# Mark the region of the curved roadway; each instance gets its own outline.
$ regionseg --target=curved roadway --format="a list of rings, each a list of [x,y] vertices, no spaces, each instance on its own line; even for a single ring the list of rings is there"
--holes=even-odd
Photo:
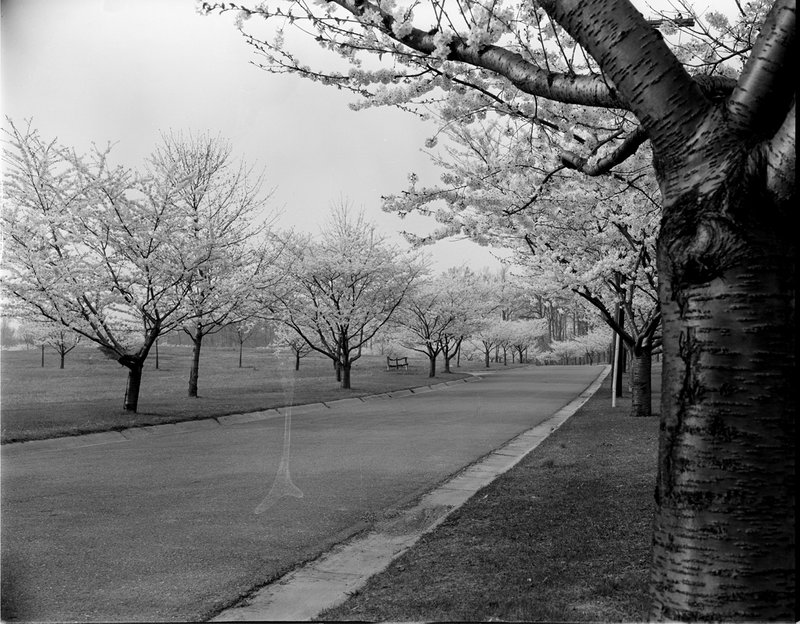
[[[604,370],[598,366],[533,366],[487,374],[475,383],[457,383],[411,394],[293,408],[287,437],[286,416],[277,412],[262,420],[220,426],[216,420],[182,432],[171,429],[112,442],[71,448],[2,447],[2,620],[7,621],[196,621],[210,618],[237,599],[406,505],[457,471],[547,418],[576,397]]]

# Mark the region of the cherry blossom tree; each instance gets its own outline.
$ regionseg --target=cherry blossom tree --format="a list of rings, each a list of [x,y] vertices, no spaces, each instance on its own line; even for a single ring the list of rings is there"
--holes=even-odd
[[[496,319],[484,318],[474,329],[470,339],[475,344],[480,345],[480,350],[484,357],[484,364],[485,368],[490,368],[492,354],[499,346],[503,339],[498,335],[496,323]]]
[[[519,319],[521,320],[506,321],[504,325],[505,335],[504,341],[518,357],[519,363],[524,363],[530,359],[530,351],[533,350],[534,354],[533,360],[540,351],[538,347],[547,335],[547,321],[544,319]]]
[[[597,357],[607,351],[611,338],[611,329],[607,326],[601,326],[584,335],[576,336],[568,340],[551,342],[548,351],[540,355],[539,359],[546,362],[558,363],[570,359],[586,358],[591,365]]]
[[[441,350],[445,373],[451,373],[451,361],[460,356],[463,341],[475,330],[481,318],[499,305],[491,299],[491,294],[475,273],[467,267],[451,267],[435,279],[435,288],[438,293],[438,307],[440,315],[452,317],[452,321],[440,336]]]
[[[651,369],[652,353],[661,345],[661,318],[657,274],[655,268],[655,249],[660,207],[649,194],[638,191],[648,188],[652,176],[646,175],[635,192],[616,189],[597,189],[582,200],[575,200],[566,205],[557,205],[557,210],[540,210],[532,229],[538,234],[524,236],[530,252],[519,258],[527,269],[544,275],[545,279],[577,294],[593,307],[620,339],[629,352],[632,396],[631,416],[651,416]]]
[[[486,308],[481,316],[493,315],[502,320],[508,320],[541,313],[533,308],[537,305],[536,299],[540,291],[537,285],[531,284],[526,277],[521,277],[507,262],[495,270],[485,270],[479,273],[480,283],[477,287],[482,296],[486,297]]]
[[[345,201],[333,206],[330,219],[321,232],[319,238],[291,245],[282,258],[289,278],[285,281],[295,286],[277,294],[276,315],[297,333],[312,349],[332,359],[343,390],[351,388],[351,365],[361,357],[361,348],[391,319],[424,268],[416,253],[402,250],[388,243],[364,217],[363,212],[354,215]]]
[[[553,326],[558,317],[558,307],[551,302],[564,299],[552,284],[533,279],[522,271],[512,272],[507,265],[495,272],[485,271],[478,275],[478,279],[470,282],[469,289],[472,296],[472,310],[469,336],[473,344],[477,344],[484,357],[484,364],[488,369],[493,351],[496,361],[500,361],[499,353],[503,353],[502,361],[507,364],[508,351],[512,351],[512,359],[516,359],[516,355],[527,346],[526,340],[513,345],[515,336],[521,338],[522,334],[513,329],[523,322],[535,322],[542,330],[541,336],[537,331],[537,337],[542,343],[552,340]]]
[[[253,336],[254,332],[258,326],[258,319],[255,313],[237,320],[231,323],[238,348],[238,368],[242,368],[243,358],[243,346],[246,341]]]
[[[654,174],[646,159],[639,153],[609,177],[589,180],[553,160],[550,172],[542,178],[546,169],[542,156],[518,119],[507,118],[473,123],[468,127],[446,124],[441,133],[448,139],[446,148],[431,157],[444,172],[441,185],[418,188],[415,183],[400,195],[386,197],[385,209],[404,215],[412,211],[434,216],[445,225],[425,238],[412,238],[421,245],[464,231],[478,242],[507,247],[521,239],[516,262],[525,267],[525,278],[554,303],[538,311],[550,320],[550,339],[564,340],[563,321],[568,299],[551,286],[575,292],[593,306],[621,339],[631,356],[632,416],[651,416],[651,355],[660,343],[661,318],[655,269],[655,249],[660,211]],[[529,196],[529,189],[539,187],[534,202]]]
[[[262,175],[256,175],[244,162],[234,163],[231,143],[218,137],[171,132],[162,134],[162,140],[148,160],[150,174],[163,184],[177,188],[172,207],[183,215],[186,228],[198,249],[203,249],[207,259],[187,277],[187,294],[185,302],[191,313],[182,328],[194,344],[189,378],[188,397],[197,397],[201,349],[204,337],[218,332],[229,325],[246,320],[255,314],[254,292],[267,290],[281,277],[275,268],[283,247],[271,233],[269,216],[265,214],[270,193],[264,193]]]
[[[491,355],[496,346],[493,325],[497,320],[511,315],[513,310],[524,307],[525,303],[520,298],[509,280],[509,273],[506,266],[501,266],[499,270],[493,271],[486,268],[476,274],[466,274],[469,281],[465,286],[469,296],[469,312],[470,320],[468,328],[468,341],[481,352],[484,358],[485,367],[489,369]]]
[[[473,285],[476,305],[481,307],[476,315],[478,321],[473,325],[470,335],[470,341],[483,354],[485,367],[489,369],[492,356],[500,348],[500,343],[496,328],[497,321],[510,317],[514,311],[524,304],[517,295],[507,265],[502,265],[499,270],[493,271],[486,269],[478,273],[477,279]]]
[[[59,356],[59,368],[64,370],[66,357],[81,341],[81,335],[70,330],[61,324],[46,320],[40,317],[32,316],[23,323],[20,330],[35,344],[40,345],[43,350],[45,346],[52,348]]]
[[[436,276],[423,280],[409,295],[395,322],[398,330],[394,340],[405,349],[424,354],[429,360],[429,377],[435,377],[437,369],[436,362],[440,354],[444,359],[444,373],[451,373],[451,360],[459,356],[464,340],[480,328],[485,316],[495,311],[502,305],[494,297],[496,293],[486,280],[466,267],[453,267]]]
[[[109,164],[109,150],[96,150],[85,157],[52,141],[45,141],[29,124],[21,130],[9,120],[6,134],[3,225],[5,252],[4,294],[97,344],[105,354],[129,369],[124,410],[137,411],[144,362],[158,337],[182,325],[189,313],[183,304],[197,267],[208,259],[205,251],[189,243],[180,213],[173,209],[177,188]]]
[[[300,370],[301,359],[310,354],[313,350],[301,336],[289,326],[284,324],[278,324],[276,331],[276,338],[279,343],[283,345],[288,346],[294,356],[295,365],[293,370],[298,371]]]
[[[662,210],[657,256],[664,357],[652,582],[654,619],[796,619],[794,591],[794,466],[795,243],[790,220],[795,200],[795,1],[776,0],[764,15],[752,50],[734,49],[733,57],[746,59],[731,75],[683,66],[684,57],[627,0],[541,0],[535,3],[410,3],[364,0],[333,0],[323,3],[268,0],[240,10],[241,27],[270,72],[290,71],[358,93],[370,104],[441,104],[451,114],[473,116],[482,109],[526,117],[550,138],[564,165],[591,174],[608,173],[648,141],[660,191]],[[285,31],[294,27],[345,59],[348,71],[312,66],[294,53]],[[253,15],[282,26],[279,32],[248,27]],[[613,110],[620,120],[610,129],[592,111]]]
[[[397,340],[402,347],[426,355],[429,363],[429,377],[433,379],[436,375],[436,360],[443,350],[446,335],[457,330],[460,320],[456,311],[442,302],[441,294],[435,281],[427,280],[415,288],[409,295],[395,322],[403,330],[398,333]]]

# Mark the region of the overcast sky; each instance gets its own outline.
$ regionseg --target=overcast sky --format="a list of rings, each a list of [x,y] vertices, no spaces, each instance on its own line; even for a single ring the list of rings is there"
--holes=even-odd
[[[353,112],[347,105],[353,96],[294,76],[269,74],[250,63],[256,58],[233,25],[233,15],[202,16],[196,13],[194,0],[0,0],[2,35],[2,111],[18,124],[29,118],[44,137],[86,151],[92,143],[116,142],[112,153],[118,163],[138,168],[159,141],[159,133],[170,129],[207,132],[231,140],[236,155],[266,170],[267,185],[276,187],[272,206],[283,211],[281,225],[316,233],[334,201],[345,198],[389,235],[405,228],[423,235],[436,225],[421,217],[404,221],[380,211],[380,196],[405,189],[408,174],[415,171],[423,184],[435,182],[436,173],[420,149],[434,129],[406,112],[384,108]],[[438,244],[430,249],[438,270],[466,263],[476,267],[499,265],[487,249],[463,242]],[[702,10],[719,2],[705,2]]]
[[[256,58],[233,25],[233,15],[202,16],[196,13],[194,0],[2,0],[2,112],[19,124],[29,118],[44,137],[87,152],[92,143],[115,142],[112,155],[115,162],[138,168],[157,143],[162,130],[204,131],[231,140],[235,154],[266,170],[267,186],[277,187],[271,204],[283,212],[281,225],[316,233],[334,201],[345,198],[389,235],[403,228],[426,234],[435,224],[421,218],[403,221],[380,210],[380,196],[402,191],[412,170],[431,183],[435,174],[420,149],[434,128],[395,108],[352,112],[347,105],[354,96],[292,76],[270,74],[250,64]],[[430,250],[438,270],[466,263],[475,267],[500,266],[487,249],[463,242],[438,244]]]

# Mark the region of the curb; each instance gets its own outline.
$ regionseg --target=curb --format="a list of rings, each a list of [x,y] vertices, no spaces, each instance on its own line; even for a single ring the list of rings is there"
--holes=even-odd
[[[118,430],[9,443],[0,445],[0,453],[11,456],[30,451],[46,451],[79,448],[103,444],[124,442],[144,438],[197,431],[270,419],[284,416],[286,406],[257,411],[153,425],[145,425]],[[403,389],[359,397],[332,400],[330,401],[292,406],[292,415],[306,415],[332,408],[353,405],[371,400],[379,400],[421,394],[465,382],[480,381],[481,374],[468,373],[471,377],[414,388]]]
[[[443,484],[424,495],[416,504],[402,511],[394,517],[377,523],[368,533],[337,545],[316,559],[258,590],[240,603],[221,612],[209,622],[254,621],[310,621],[322,612],[343,602],[366,583],[369,578],[382,571],[396,558],[411,548],[422,535],[431,531],[481,489],[517,464],[555,431],[594,395],[610,372],[611,366],[606,366],[597,377],[578,397],[544,421],[513,438],[481,459],[460,471]]]

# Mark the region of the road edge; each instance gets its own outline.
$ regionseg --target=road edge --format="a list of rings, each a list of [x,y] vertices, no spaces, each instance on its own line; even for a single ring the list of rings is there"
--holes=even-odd
[[[317,558],[295,569],[273,582],[259,589],[236,605],[225,609],[208,621],[215,622],[256,621],[310,621],[322,612],[343,602],[376,574],[380,573],[395,559],[411,548],[422,536],[435,528],[478,491],[512,468],[537,447],[583,406],[599,389],[611,370],[611,365],[606,365],[593,382],[576,398],[546,420],[516,436],[476,462],[457,472],[445,482],[420,498],[418,502],[390,519],[379,523],[369,531],[337,545]]]

